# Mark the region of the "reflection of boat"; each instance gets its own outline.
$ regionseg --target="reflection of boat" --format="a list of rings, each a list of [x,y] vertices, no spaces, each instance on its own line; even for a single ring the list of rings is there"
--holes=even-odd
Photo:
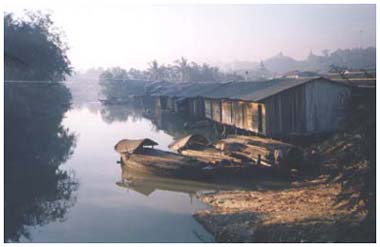
[[[121,162],[133,169],[156,175],[186,178],[200,178],[210,175],[209,166],[204,163],[191,158],[185,157],[181,155],[152,148],[158,144],[150,139],[132,140],[125,139],[118,142],[115,146],[115,150],[121,154]]]
[[[195,194],[198,192],[209,191],[230,190],[237,189],[240,187],[231,185],[216,183],[203,182],[190,180],[180,179],[175,179],[166,177],[162,177],[156,176],[132,169],[129,167],[121,164],[122,173],[121,177],[121,181],[117,182],[117,185],[122,187],[129,188],[135,191],[145,195],[149,195],[156,190],[160,190],[176,192],[181,192],[189,194]]]

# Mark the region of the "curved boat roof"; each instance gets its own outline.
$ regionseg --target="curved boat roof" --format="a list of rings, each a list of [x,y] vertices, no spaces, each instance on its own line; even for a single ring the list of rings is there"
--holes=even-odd
[[[146,146],[154,146],[159,144],[154,141],[150,139],[146,138],[144,139],[139,139],[135,140],[131,139],[124,139],[119,141],[114,147],[117,152],[122,153],[133,153],[138,149],[141,147]]]

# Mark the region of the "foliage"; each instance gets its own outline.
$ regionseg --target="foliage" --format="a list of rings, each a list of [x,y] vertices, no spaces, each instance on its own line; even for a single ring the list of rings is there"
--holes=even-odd
[[[164,64],[160,65],[156,60],[154,60],[148,64],[148,68],[145,70],[139,70],[132,68],[127,70],[117,67],[106,70],[101,76],[102,79],[107,78],[116,81],[129,79],[134,80],[166,81],[175,83],[192,82],[218,82],[236,80],[241,80],[244,78],[233,73],[224,73],[220,72],[218,67],[211,66],[205,63],[200,65],[195,62],[189,62],[186,58],[182,57],[179,60],[175,60],[173,64],[165,65]]]
[[[63,220],[67,211],[76,201],[72,194],[76,189],[78,184],[73,174],[69,171],[61,169],[61,164],[65,162],[71,155],[75,146],[75,136],[67,129],[63,128],[61,124],[64,114],[71,107],[71,95],[68,89],[62,83],[46,82],[48,80],[61,80],[71,73],[70,63],[66,55],[67,48],[61,38],[61,34],[56,32],[49,16],[38,13],[28,12],[26,20],[16,20],[12,14],[6,14],[4,18],[5,29],[4,44],[5,56],[4,121],[4,131],[5,135],[4,146],[4,172],[4,187],[5,241],[19,241],[21,237],[30,238],[27,226],[43,225],[56,220]],[[40,83],[33,83],[27,82],[38,80],[45,81]],[[22,82],[9,82],[12,80],[24,81]]]
[[[346,150],[346,153],[340,161],[343,168],[342,177],[339,181],[342,181],[344,192],[341,199],[349,198],[351,204],[357,203],[363,201],[363,209],[368,212],[363,228],[369,229],[369,238],[375,237],[376,213],[376,94],[375,89],[370,90],[366,89],[357,89],[357,92],[354,92],[349,109],[350,109],[346,125],[346,134],[348,137],[352,136],[352,141],[350,142],[351,146]],[[358,197],[352,194],[358,190]]]
[[[338,204],[343,204],[344,207],[353,208],[360,213],[364,212],[365,218],[362,222],[360,228],[362,230],[354,233],[369,241],[374,241],[376,221],[376,94],[375,90],[367,89],[354,88],[352,94],[347,110],[344,128],[326,141],[318,145],[318,149],[328,158],[326,163],[322,167],[322,174],[328,175],[329,180],[341,183],[342,187],[342,191],[337,200]]]
[[[113,68],[105,70],[104,72],[100,74],[99,83],[101,87],[100,93],[108,100],[115,100],[124,99],[128,95],[143,95],[145,91],[145,81],[137,80],[131,80],[129,79],[127,71],[118,67]]]
[[[63,80],[66,75],[70,75],[71,71],[70,62],[67,56],[68,47],[62,38],[63,34],[53,24],[50,15],[39,12],[26,12],[26,19],[16,19],[13,14],[7,13],[4,17],[4,40],[5,76],[6,80]]]

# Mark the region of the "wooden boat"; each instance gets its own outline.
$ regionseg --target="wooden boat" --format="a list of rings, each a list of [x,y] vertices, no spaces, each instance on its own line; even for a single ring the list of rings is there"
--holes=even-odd
[[[302,161],[302,151],[297,147],[293,145],[276,140],[255,136],[243,136],[233,135],[219,141],[214,144],[214,147],[232,156],[240,159],[244,162],[256,164],[259,166],[263,166],[284,169],[290,169],[299,165]]]
[[[208,165],[197,160],[174,153],[160,150],[152,148],[158,143],[148,139],[133,140],[125,139],[118,142],[115,146],[115,150],[121,154],[121,163],[129,167],[129,168],[150,174],[161,176],[168,176],[180,178],[202,178],[207,177],[211,174]]]
[[[159,144],[154,141],[150,139],[146,138],[144,139],[135,139],[137,140],[129,139],[125,139],[121,140],[116,144],[114,148],[118,153],[122,154],[126,154],[126,153],[130,154],[139,153],[144,153],[145,150],[149,148],[153,148],[155,146]]]
[[[205,145],[206,142],[200,143],[200,141],[194,145],[191,142],[191,135],[178,140],[169,147],[178,151],[181,155],[198,160],[198,161],[212,165],[214,175],[225,174],[238,175],[238,174],[246,176],[252,173],[256,175],[259,174],[281,174],[288,175],[291,169],[291,166],[300,161],[301,152],[293,145],[270,139],[256,136],[232,136],[218,141],[210,145]],[[198,135],[196,140],[202,140]]]
[[[209,144],[209,140],[205,137],[201,135],[197,134],[191,134],[193,135],[188,135],[184,137],[177,139],[176,141],[169,145],[169,148],[180,153],[182,151],[180,150],[191,149],[201,149],[205,147]]]

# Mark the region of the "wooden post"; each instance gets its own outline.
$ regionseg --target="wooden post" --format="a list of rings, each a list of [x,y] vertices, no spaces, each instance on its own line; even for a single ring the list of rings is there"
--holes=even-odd
[[[259,153],[257,161],[257,165],[260,166],[261,164],[261,156]]]

